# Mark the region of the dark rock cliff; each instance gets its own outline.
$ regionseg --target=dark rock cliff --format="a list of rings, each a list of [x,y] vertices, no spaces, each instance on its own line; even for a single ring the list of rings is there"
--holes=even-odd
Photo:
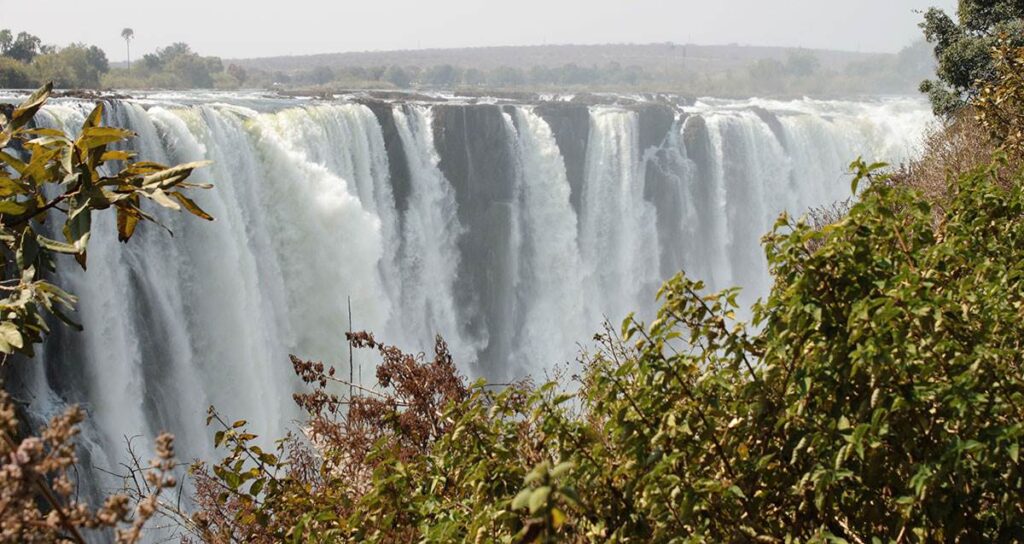
[[[500,107],[492,105],[440,105],[435,107],[434,127],[436,147],[440,157],[440,168],[455,190],[459,219],[466,232],[459,241],[461,258],[456,286],[456,301],[464,318],[467,332],[479,338],[490,339],[479,358],[484,361],[508,361],[517,324],[514,282],[517,272],[512,236],[515,160],[506,124]],[[487,368],[487,374],[493,377],[516,375],[516,368]]]
[[[574,210],[579,213],[585,170],[586,151],[589,138],[590,124],[589,107],[585,105],[560,102],[549,102],[537,106],[534,111],[550,126],[566,166],[566,172],[571,191],[570,200]]]
[[[366,100],[361,102],[374,113],[381,127],[389,164],[389,175],[396,206],[400,214],[407,210],[411,184],[410,174],[403,144],[395,124],[393,107],[397,107],[390,103],[372,100]]]

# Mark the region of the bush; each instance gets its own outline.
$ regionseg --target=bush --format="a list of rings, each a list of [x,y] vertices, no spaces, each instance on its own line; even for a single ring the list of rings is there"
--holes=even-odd
[[[27,65],[11,58],[4,57],[0,57],[0,88],[26,89],[36,86],[36,81],[31,71]]]
[[[1019,457],[1024,435],[1024,359],[1019,345],[1024,335],[1024,190],[996,180],[997,164],[966,172],[953,182],[947,207],[936,213],[919,192],[894,183],[871,166],[855,162],[857,184],[871,182],[843,219],[821,229],[783,216],[764,241],[775,285],[768,298],[754,306],[752,327],[736,321],[736,289],[707,294],[699,282],[680,275],[663,285],[658,319],[646,326],[626,318],[621,331],[598,334],[601,349],[587,357],[575,390],[553,381],[538,388],[522,383],[496,390],[483,384],[461,387],[441,343],[431,363],[380,345],[365,334],[350,336],[354,346],[377,348],[386,360],[378,374],[380,389],[346,399],[330,389],[336,372],[323,364],[293,360],[296,370],[314,389],[296,398],[311,414],[308,438],[286,440],[272,457],[253,447],[242,422],[223,426],[216,440],[229,445],[230,456],[200,478],[213,493],[198,516],[204,527],[240,540],[369,541],[642,542],[1011,541],[1024,539],[1024,468]]]
[[[1024,161],[1024,47],[1013,47],[1007,42],[1002,42],[993,52],[994,77],[992,82],[982,89],[976,101],[978,120],[989,132],[992,139],[1015,160]]]

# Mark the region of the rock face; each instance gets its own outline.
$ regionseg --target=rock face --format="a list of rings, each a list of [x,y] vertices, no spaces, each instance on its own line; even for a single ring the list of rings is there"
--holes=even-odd
[[[763,108],[754,105],[750,110],[754,113],[767,125],[775,137],[780,143],[787,152],[790,148],[788,140],[781,122],[776,115]]]
[[[674,109],[664,104],[643,103],[628,108],[637,112],[639,124],[639,141],[641,149],[645,151],[655,147],[660,147],[664,142],[675,121],[676,113]]]
[[[683,156],[679,154],[677,145],[678,137],[673,137],[666,131],[663,143],[657,147],[649,149],[645,167],[645,185],[644,196],[646,200],[654,205],[657,215],[657,227],[659,247],[661,251],[661,277],[669,277],[683,266],[684,248],[678,241],[685,240],[683,211],[686,205],[684,191],[688,165]],[[668,130],[678,132],[678,126],[674,121]]]
[[[570,184],[571,193],[570,200],[574,210],[578,214],[580,210],[580,202],[584,180],[586,151],[589,138],[590,124],[590,116],[589,107],[585,105],[560,102],[548,102],[535,107],[535,112],[549,125],[565,162],[567,178]]]
[[[647,103],[629,107],[638,114],[639,144],[645,158],[644,198],[656,208],[658,240],[661,251],[661,277],[669,277],[683,266],[684,246],[678,242],[684,238],[682,213],[685,207],[683,191],[687,165],[684,158],[678,151],[678,135],[677,114],[674,108],[665,104]]]
[[[467,332],[487,342],[479,357],[485,361],[508,361],[522,320],[521,303],[516,298],[520,249],[514,233],[517,209],[516,178],[518,168],[514,142],[503,114],[513,112],[513,106],[489,104],[447,104],[434,105],[434,140],[440,160],[439,167],[454,189],[460,222],[465,232],[459,243],[461,258],[457,281],[456,297]],[[639,145],[647,157],[645,194],[658,210],[658,229],[663,247],[677,248],[682,237],[682,177],[685,167],[676,147],[678,140],[670,136],[677,122],[675,108],[665,104],[629,104],[617,107],[631,110],[637,114]],[[591,127],[591,109],[596,106],[567,102],[547,102],[536,106],[535,111],[550,126],[564,162],[570,187],[570,202],[576,212],[580,212]],[[682,252],[674,250],[663,259],[664,270],[678,269],[682,261]],[[381,124],[388,123],[386,114]]]
[[[511,352],[517,321],[514,284],[517,271],[512,227],[514,206],[516,168],[512,145],[501,107],[492,105],[437,105],[435,109],[434,123],[435,143],[440,159],[439,167],[455,190],[459,220],[465,232],[459,243],[461,257],[456,286],[456,301],[467,319],[466,330],[478,338],[488,338],[487,346],[480,355],[480,360],[507,360]]]
[[[685,251],[691,255],[706,256],[714,255],[713,240],[719,226],[718,203],[713,181],[715,174],[715,154],[706,120],[700,116],[691,116],[684,121],[682,132],[683,142],[688,158],[691,162],[693,179],[701,182],[691,184],[691,191],[688,195],[694,215],[688,223],[690,231],[684,232],[683,242]],[[714,264],[709,258],[698,262],[695,269],[686,271],[697,277],[712,278],[711,273]],[[708,236],[694,236],[700,227],[705,227],[707,232],[713,234]]]
[[[411,188],[411,178],[403,144],[395,125],[393,105],[389,103],[375,100],[360,101],[373,112],[380,124],[388,157],[389,173],[397,210],[402,213],[408,209],[408,200]]]

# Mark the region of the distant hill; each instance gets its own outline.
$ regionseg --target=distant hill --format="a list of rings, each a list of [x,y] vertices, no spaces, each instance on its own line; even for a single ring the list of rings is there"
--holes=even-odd
[[[761,59],[784,61],[795,52],[813,53],[819,60],[823,69],[841,70],[852,63],[891,59],[895,54],[862,53],[841,51],[734,45],[703,45],[664,43],[648,44],[554,45],[489,47],[354,52],[225,60],[243,67],[286,72],[322,66],[333,68],[365,68],[394,65],[424,68],[446,64],[461,68],[487,70],[503,67],[526,69],[536,67],[556,67],[571,63],[584,66],[616,63],[625,66],[638,66],[648,70],[685,67],[689,69],[715,72],[741,68]]]

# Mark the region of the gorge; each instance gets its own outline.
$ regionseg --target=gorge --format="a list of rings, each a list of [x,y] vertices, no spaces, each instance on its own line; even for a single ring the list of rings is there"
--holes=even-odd
[[[212,458],[212,433],[203,425],[206,407],[213,404],[229,418],[248,418],[261,436],[281,436],[298,416],[290,395],[299,385],[288,363],[289,353],[346,367],[350,303],[354,329],[373,331],[379,339],[415,351],[431,349],[435,333],[444,336],[464,374],[500,383],[540,374],[572,359],[606,320],[616,324],[630,311],[649,317],[659,283],[680,269],[718,289],[739,284],[748,303],[767,292],[770,282],[759,241],[783,210],[794,214],[850,197],[845,168],[856,157],[897,162],[911,156],[932,115],[923,100],[895,98],[855,101],[691,100],[670,96],[492,98],[350,95],[328,100],[297,100],[244,95],[152,94],[108,102],[106,123],[135,130],[134,149],[141,159],[169,163],[208,159],[214,163],[196,178],[216,185],[196,199],[217,221],[207,225],[173,214],[157,214],[174,235],[154,227],[140,229],[138,243],[118,244],[111,216],[97,217],[87,273],[63,265],[58,282],[80,297],[78,313],[89,326],[81,333],[55,327],[36,364],[22,367],[14,386],[34,417],[44,419],[69,403],[81,403],[89,412],[83,455],[91,466],[115,470],[126,454],[125,437],[144,436],[143,445],[160,430],[173,431],[183,458]],[[92,104],[66,98],[50,103],[36,119],[41,125],[76,130]],[[357,353],[357,382],[373,384],[373,358]]]

